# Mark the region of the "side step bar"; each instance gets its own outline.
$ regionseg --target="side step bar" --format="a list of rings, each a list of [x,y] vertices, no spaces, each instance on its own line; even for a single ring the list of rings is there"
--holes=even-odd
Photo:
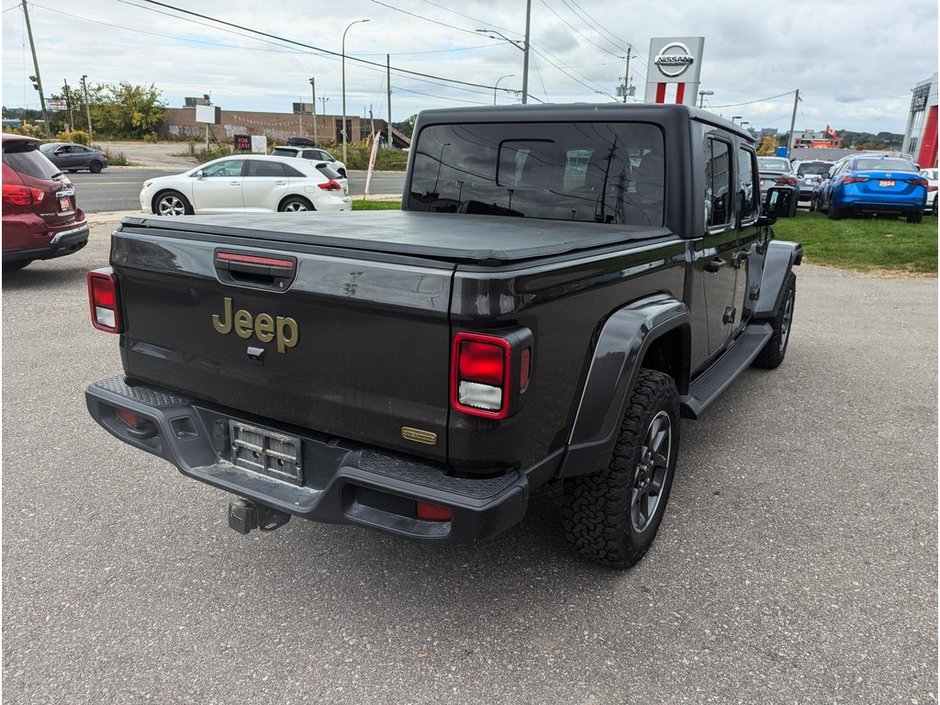
[[[680,396],[680,405],[683,416],[697,419],[755,359],[772,335],[772,329],[769,323],[750,324],[731,346],[707,371],[692,382],[688,394]]]

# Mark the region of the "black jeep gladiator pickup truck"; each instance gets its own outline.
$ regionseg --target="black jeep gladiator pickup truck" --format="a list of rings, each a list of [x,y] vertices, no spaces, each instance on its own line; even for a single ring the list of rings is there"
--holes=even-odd
[[[749,365],[774,369],[784,359],[793,313],[799,244],[773,240],[770,223],[789,208],[786,190],[772,190],[763,209],[753,139],[741,128],[706,112],[682,106],[608,104],[507,107],[425,111],[416,123],[401,211],[125,219],[112,237],[110,265],[87,276],[94,327],[119,334],[123,373],[91,385],[85,395],[92,418],[120,440],[172,462],[183,474],[234,494],[228,523],[242,533],[281,526],[291,515],[319,521],[349,523],[420,540],[463,541],[495,534],[521,521],[534,488],[562,483],[564,531],[577,552],[608,566],[628,567],[643,557],[658,530],[670,492],[679,448],[680,416],[695,418]]]

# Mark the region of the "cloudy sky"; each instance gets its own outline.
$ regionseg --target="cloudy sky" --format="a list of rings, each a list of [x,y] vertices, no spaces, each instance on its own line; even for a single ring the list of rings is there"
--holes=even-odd
[[[347,113],[388,117],[386,55],[391,55],[392,121],[399,121],[424,108],[492,104],[496,82],[500,104],[518,101],[523,71],[523,52],[506,41],[474,31],[486,27],[521,42],[525,30],[526,0],[345,0],[341,2],[229,0],[223,3],[209,0],[75,0],[65,3],[42,0],[28,5],[46,97],[87,74],[89,83],[154,83],[168,106],[181,107],[184,97],[211,94],[212,103],[231,110],[290,111],[292,102],[312,100],[309,77],[315,77],[318,112],[341,113],[341,43],[344,30],[356,19],[370,20],[351,27],[346,36]],[[849,0],[769,2],[750,0],[630,2],[606,0],[531,0],[530,102],[609,102],[624,74],[628,46],[632,47],[629,73],[639,101],[644,95],[651,37],[705,36],[701,89],[715,92],[705,104],[726,117],[738,115],[755,127],[789,128],[795,88],[801,93],[795,128],[904,132],[913,86],[937,72],[937,0]],[[38,107],[38,98],[27,77],[34,72],[21,7],[15,0],[2,3],[2,104]]]

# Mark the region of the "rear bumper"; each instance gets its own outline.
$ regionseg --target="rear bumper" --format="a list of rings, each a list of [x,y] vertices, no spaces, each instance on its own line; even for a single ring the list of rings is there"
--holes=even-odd
[[[71,254],[83,248],[87,243],[89,236],[89,228],[86,221],[54,233],[47,243],[38,246],[32,245],[3,251],[2,262],[11,262],[15,261],[49,259]]]
[[[521,521],[527,508],[529,485],[525,475],[514,470],[495,477],[465,478],[451,476],[446,466],[339,439],[276,426],[256,420],[238,417],[223,409],[211,408],[152,386],[128,386],[122,374],[90,385],[86,391],[86,404],[93,419],[120,440],[170,461],[185,475],[228,492],[300,518],[323,522],[353,524],[412,539],[442,542],[461,542],[494,535]],[[302,483],[286,481],[232,464],[229,420],[260,426],[273,432],[291,434],[301,439],[303,472]],[[418,500],[450,508],[451,521],[426,521],[417,518],[415,504]],[[132,428],[116,414],[120,410],[127,410],[153,423],[148,434]]]

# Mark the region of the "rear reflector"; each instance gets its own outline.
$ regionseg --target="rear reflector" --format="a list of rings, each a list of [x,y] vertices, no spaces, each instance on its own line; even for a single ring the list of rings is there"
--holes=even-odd
[[[116,412],[118,417],[122,419],[128,426],[133,427],[138,426],[142,419],[132,412],[122,409],[118,409]]]
[[[110,267],[88,272],[87,279],[91,318],[94,327],[99,330],[112,333],[122,333],[116,278]]]
[[[447,521],[451,521],[452,517],[452,513],[449,508],[434,504],[418,501],[416,504],[416,515],[418,519],[429,521],[437,521],[442,522]]]

